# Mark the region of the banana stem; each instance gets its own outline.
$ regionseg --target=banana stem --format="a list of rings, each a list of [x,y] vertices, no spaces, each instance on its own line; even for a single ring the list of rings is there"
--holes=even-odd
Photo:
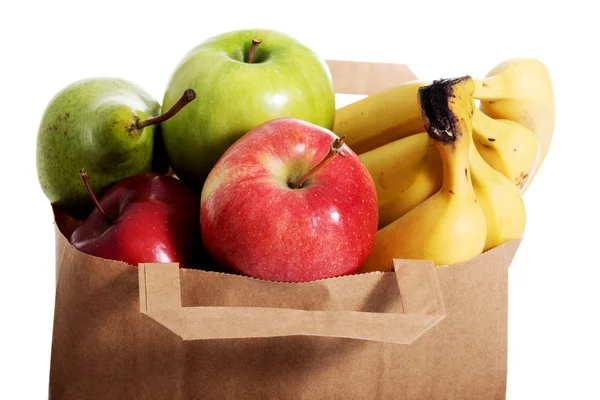
[[[469,166],[469,152],[472,133],[471,117],[473,110],[473,81],[471,77],[467,76],[459,78],[435,81],[430,85],[420,88],[419,95],[425,127],[431,139],[433,139],[440,153],[443,166],[443,179],[442,190],[447,193],[455,195],[465,195],[472,194],[472,187]]]
[[[480,127],[481,130],[487,130],[490,126],[491,123],[496,122],[492,118],[488,116],[480,110],[478,109],[474,109],[474,111],[472,119],[474,128],[476,127],[474,126]]]
[[[469,166],[469,154],[470,144],[468,141],[461,139],[461,143],[455,146],[438,142],[436,144],[440,152],[443,168],[443,174],[442,191],[449,194],[464,196],[472,193],[472,189],[471,172]]]
[[[421,87],[418,92],[422,110],[422,115],[426,130],[431,138],[437,141],[445,143],[451,143],[458,139],[462,134],[464,129],[462,125],[465,119],[470,119],[470,109],[468,115],[456,115],[454,108],[464,112],[461,108],[465,108],[463,104],[459,104],[456,100],[456,86],[462,84],[471,78],[467,76],[462,78],[446,79],[435,81],[429,85]]]
[[[497,81],[496,76],[486,78],[482,79],[474,79],[475,86],[475,90],[473,96],[476,99],[486,101],[492,101],[499,100],[506,97],[501,82]]]
[[[482,175],[483,172],[493,170],[487,163],[480,154],[476,147],[474,142],[471,141],[469,149],[469,155],[470,173],[475,184],[477,181],[481,181]]]
[[[488,116],[479,109],[474,109],[474,113],[472,118],[473,132],[473,136],[480,142],[489,146],[489,142],[493,142],[496,141],[496,132],[500,129],[499,122]]]

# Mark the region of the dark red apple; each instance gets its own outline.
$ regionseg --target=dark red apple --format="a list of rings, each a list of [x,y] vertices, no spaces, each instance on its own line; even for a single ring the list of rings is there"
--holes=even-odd
[[[224,269],[250,276],[273,281],[300,282],[352,274],[358,270],[372,249],[378,222],[378,209],[376,192],[372,178],[357,156],[331,131],[299,119],[281,118],[260,125],[243,136],[226,151],[211,171],[202,190],[200,218],[202,238],[206,249]],[[293,187],[304,181],[298,188]]]
[[[134,266],[139,263],[152,262],[179,263],[180,267],[185,268],[193,266],[197,249],[201,242],[197,221],[199,217],[198,197],[180,181],[170,175],[153,173],[143,173],[122,180],[110,188],[99,201],[95,199],[96,207],[80,226],[73,231],[70,240],[74,247],[85,253],[103,258],[122,261]],[[82,169],[82,178],[88,187],[87,178]]]

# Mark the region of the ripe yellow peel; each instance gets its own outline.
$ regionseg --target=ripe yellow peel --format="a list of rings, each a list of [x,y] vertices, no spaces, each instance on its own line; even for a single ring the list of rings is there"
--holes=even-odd
[[[443,168],[443,184],[439,191],[406,214],[384,228],[378,231],[374,247],[360,272],[379,271],[391,271],[393,258],[433,260],[436,265],[452,265],[473,258],[483,251],[486,239],[486,223],[484,214],[475,196],[472,184],[469,163],[472,132],[471,115],[474,106],[472,97],[473,81],[469,76],[458,80],[435,82],[429,86],[427,91],[421,94],[426,128],[440,154]],[[432,98],[438,98],[438,108],[432,102]],[[444,125],[445,120],[454,122]],[[429,101],[424,102],[423,97],[427,97]],[[443,104],[447,104],[446,111]]]
[[[360,154],[396,140],[423,131],[423,123],[420,116],[421,112],[417,94],[419,88],[429,83],[424,81],[411,81],[368,96],[360,100],[343,107],[337,110],[333,130],[339,137],[346,136],[345,142],[355,153]]]
[[[486,236],[485,251],[511,240],[523,238],[526,220],[525,206],[517,187],[507,178],[488,165],[472,144],[470,150],[470,165],[473,188],[477,199],[483,211],[486,222]]]
[[[475,109],[473,117],[473,129],[474,144],[485,161],[494,169],[502,174],[516,185],[519,191],[523,190],[530,180],[539,156],[539,143],[537,138],[531,130],[515,122],[508,120],[495,120],[487,116],[482,111]]]
[[[370,173],[375,183],[378,197],[379,211],[379,229],[383,228],[408,212],[436,193],[442,187],[442,166],[439,152],[425,131],[387,144],[362,154],[359,157]],[[500,121],[492,119],[475,108],[472,119],[473,127],[473,139],[476,147],[486,162],[513,182],[520,191],[530,177],[538,155],[538,144],[537,139],[530,130],[512,121]]]
[[[545,65],[538,60],[522,58],[506,60],[493,68],[484,79],[476,81],[475,98],[480,100],[480,109],[487,115],[495,119],[504,119],[516,122],[531,130],[539,141],[539,157],[531,177],[526,183],[522,190],[524,193],[532,181],[544,160],[547,153],[553,136],[555,121],[555,99],[553,87],[549,72]]]
[[[379,211],[379,229],[383,228],[418,205],[438,191],[442,182],[442,169],[440,155],[426,132],[422,132],[392,142],[360,155],[359,157],[370,173],[374,181],[378,197]]]

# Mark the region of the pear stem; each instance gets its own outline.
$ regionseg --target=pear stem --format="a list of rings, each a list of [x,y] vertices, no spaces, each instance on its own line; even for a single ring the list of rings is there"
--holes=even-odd
[[[252,38],[252,45],[249,51],[247,63],[252,64],[256,51],[258,47],[262,42],[262,40],[258,38],[254,38],[253,40]]]
[[[300,188],[304,184],[307,179],[313,175],[324,166],[328,163],[338,154],[343,157],[346,157],[342,152],[342,147],[344,143],[345,136],[340,137],[342,138],[337,138],[331,143],[329,152],[322,161],[321,161],[305,174],[299,178],[289,184],[290,189],[296,189]]]
[[[105,211],[100,204],[91,187],[88,180],[87,174],[84,168],[82,168],[79,173],[82,180],[86,188],[88,193],[92,200],[95,206],[98,210],[111,225],[114,224],[112,220]]]
[[[184,107],[189,103],[196,98],[196,94],[194,90],[188,88],[183,94],[179,100],[168,110],[164,113],[155,117],[144,120],[139,120],[137,123],[137,128],[142,129],[145,127],[166,121],[167,120],[175,115]]]

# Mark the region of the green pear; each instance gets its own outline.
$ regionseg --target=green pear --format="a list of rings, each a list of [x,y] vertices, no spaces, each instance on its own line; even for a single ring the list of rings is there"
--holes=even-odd
[[[140,87],[133,83],[119,78],[89,78],[72,83],[56,94],[45,109],[38,131],[36,159],[38,178],[43,191],[53,205],[76,217],[84,217],[94,205],[78,173],[83,167],[88,172],[90,188],[99,197],[111,185],[127,177],[140,173],[160,169],[166,170],[166,159],[157,143],[160,139],[160,122],[167,119],[186,103],[195,97],[193,91],[184,95],[183,100],[166,113],[160,116],[160,104]]]

